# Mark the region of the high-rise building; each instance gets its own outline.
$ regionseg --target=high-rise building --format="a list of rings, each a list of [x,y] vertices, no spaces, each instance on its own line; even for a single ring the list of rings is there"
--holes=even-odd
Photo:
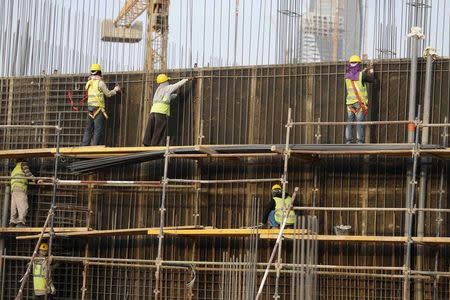
[[[293,5],[296,7],[301,7],[301,11],[292,11],[291,6],[285,4],[285,7],[280,7],[279,12],[279,24],[281,28],[279,32],[278,45],[279,52],[278,59],[280,63],[327,61],[344,60],[353,54],[360,54],[363,37],[363,0],[310,0],[308,5],[304,9],[304,13],[302,6]],[[290,34],[289,25],[293,27],[295,31],[300,31],[300,33],[294,34]],[[291,40],[294,36],[297,40],[293,42]],[[296,17],[295,21],[291,20]]]

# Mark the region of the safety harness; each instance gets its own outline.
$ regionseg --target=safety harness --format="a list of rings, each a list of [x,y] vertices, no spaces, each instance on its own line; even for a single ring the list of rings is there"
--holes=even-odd
[[[362,110],[365,116],[366,114],[367,116],[367,111],[366,107],[362,101],[361,99],[358,91],[353,80],[351,80],[351,84],[354,91],[355,95]],[[359,113],[358,112],[357,109],[356,109],[351,105],[349,106],[348,106],[350,110],[351,111],[355,114]]]
[[[86,100],[88,99],[89,95],[89,89],[92,83],[90,82],[89,82],[85,91],[85,94],[81,100],[79,101],[77,106],[75,106],[75,101],[73,100],[73,96],[72,91],[70,88],[68,91],[68,98],[71,104],[72,109],[75,111],[80,111],[80,110],[83,106]],[[101,111],[107,120],[109,117],[107,114],[105,109],[100,107],[96,110],[91,112],[91,111],[88,112],[90,117],[93,119],[98,115]]]
[[[68,98],[71,104],[71,106],[74,111],[78,111],[83,107],[84,103],[88,98],[88,90],[86,90],[84,97],[79,101],[77,106],[75,106],[75,101],[74,103],[72,91],[70,88],[68,91]]]

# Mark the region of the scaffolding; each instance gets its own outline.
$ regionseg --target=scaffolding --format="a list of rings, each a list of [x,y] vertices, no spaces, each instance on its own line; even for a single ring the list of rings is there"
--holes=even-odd
[[[49,208],[44,201],[52,197],[51,188],[58,183],[56,211],[65,213],[55,216],[53,252],[55,260],[66,265],[65,271],[55,270],[61,281],[58,293],[63,297],[75,299],[104,298],[153,298],[158,290],[159,299],[253,298],[267,268],[269,272],[261,297],[267,299],[275,294],[276,286],[280,299],[300,294],[301,281],[316,283],[322,297],[362,299],[380,295],[388,299],[401,299],[404,282],[424,281],[426,296],[447,297],[449,276],[445,258],[448,250],[446,191],[447,184],[445,168],[450,149],[436,144],[437,130],[449,125],[441,120],[446,112],[447,93],[445,86],[448,63],[442,62],[438,74],[443,75],[436,83],[436,106],[444,107],[427,127],[435,129],[431,145],[405,143],[402,138],[410,121],[399,121],[404,117],[403,110],[395,107],[396,94],[383,87],[380,98],[391,111],[382,111],[372,119],[394,120],[362,124],[373,129],[372,144],[347,146],[340,144],[340,128],[348,122],[311,121],[319,117],[323,120],[340,120],[341,114],[337,105],[341,90],[334,88],[336,74],[342,73],[340,65],[294,66],[252,68],[240,70],[216,69],[199,71],[198,85],[187,107],[178,107],[177,128],[182,134],[171,136],[171,144],[185,146],[141,147],[122,147],[140,143],[134,135],[131,109],[134,97],[132,88],[146,81],[144,74],[120,74],[110,76],[129,88],[121,106],[110,108],[121,120],[112,124],[109,133],[115,147],[70,147],[77,143],[82,132],[82,113],[73,113],[63,97],[66,89],[82,79],[52,76],[35,79],[21,78],[14,82],[14,89],[9,85],[10,79],[0,81],[7,99],[12,91],[17,91],[21,108],[11,112],[10,101],[2,101],[3,122],[24,124],[28,118],[39,124],[44,113],[47,125],[57,120],[55,112],[64,108],[60,171],[56,179],[53,174],[56,135],[51,134],[52,128],[34,129],[4,127],[6,131],[20,133],[15,136],[2,135],[4,146],[0,158],[38,157],[42,182],[33,188],[33,226],[43,225]],[[289,158],[289,187],[301,186],[300,195],[307,197],[307,202],[296,205],[293,209],[317,217],[319,230],[315,233],[307,219],[298,221],[297,228],[282,231],[281,261],[276,254],[272,265],[267,263],[280,232],[256,227],[265,192],[270,182],[282,182],[285,155]],[[25,270],[42,229],[1,228],[0,232],[10,250],[4,255],[2,269],[8,274],[2,280],[2,297],[10,298]],[[429,195],[435,199],[424,208],[404,205],[404,158],[433,159]],[[108,171],[94,170],[86,174],[75,175],[62,168],[72,165],[72,158],[94,164],[98,158],[120,158],[131,160]],[[428,228],[423,236],[401,234],[403,216],[416,216],[424,211]],[[380,75],[393,82],[388,84],[395,87],[407,68],[400,61],[379,64]],[[133,155],[155,155],[155,159],[141,166],[150,170],[144,177],[132,167]],[[291,122],[291,135],[287,154],[285,141],[287,105],[292,106],[295,117],[306,122]],[[424,245],[427,259],[422,270],[415,269],[416,245]],[[350,235],[336,235],[329,229],[338,224],[351,224],[354,228]],[[45,95],[26,94],[31,80],[47,90]],[[316,109],[299,109],[297,103],[317,99],[320,103]],[[409,246],[412,250],[409,269],[404,266],[403,252]],[[249,94],[248,108],[241,109],[240,99]],[[366,170],[352,170],[359,161],[368,166]],[[329,88],[326,94],[313,94],[320,86]],[[160,211],[163,187],[165,187],[165,210]],[[41,104],[35,97],[43,97],[45,111],[34,107]],[[169,163],[165,182],[163,163],[167,157]],[[313,253],[318,244],[320,255],[316,263]],[[286,87],[280,92],[272,90],[272,84]],[[324,79],[316,84],[310,88],[310,81],[320,77]],[[10,176],[0,176],[2,186],[10,180]],[[361,201],[364,196],[377,197],[375,201]],[[165,215],[161,238],[160,213]],[[423,123],[415,121],[417,131],[425,128]],[[248,137],[240,132],[243,127],[249,127]],[[374,224],[363,229],[365,219]],[[157,250],[161,240],[162,250],[158,260]],[[159,271],[159,285],[156,285],[155,271]],[[402,95],[407,93],[397,84]],[[42,238],[49,238],[47,229]],[[217,107],[215,98],[222,101]],[[256,120],[245,120],[254,115]]]
[[[170,178],[169,173],[169,163],[171,158],[206,159],[223,157],[213,146],[196,145],[192,148],[205,152],[201,155],[191,153],[181,154],[171,147],[169,137],[164,150],[164,169],[161,181],[87,180],[64,180],[58,178],[58,162],[60,157],[59,138],[54,156],[54,177],[42,177],[41,185],[52,185],[52,203],[46,220],[38,235],[18,236],[18,239],[38,239],[32,257],[20,256],[2,255],[2,260],[30,260],[30,261],[16,299],[21,299],[24,287],[30,274],[30,267],[42,238],[50,238],[50,256],[54,237],[58,236],[67,237],[93,237],[131,235],[157,236],[157,254],[155,259],[131,259],[88,257],[88,249],[84,257],[52,256],[56,260],[84,263],[82,299],[86,299],[88,266],[119,266],[133,268],[142,268],[154,270],[154,298],[162,298],[163,282],[161,275],[162,270],[191,270],[191,280],[187,283],[188,295],[193,295],[192,288],[196,278],[195,271],[220,270],[236,275],[240,272],[256,272],[253,276],[248,277],[243,285],[238,287],[247,290],[245,295],[258,298],[263,294],[265,282],[269,274],[274,274],[275,278],[273,297],[280,298],[279,289],[280,274],[292,275],[292,282],[300,282],[300,289],[296,288],[302,299],[306,297],[317,297],[317,275],[336,275],[341,273],[350,276],[359,276],[381,278],[398,278],[403,280],[403,298],[407,299],[410,292],[410,281],[433,278],[436,286],[438,277],[450,277],[450,272],[435,271],[414,270],[411,266],[411,249],[414,244],[450,244],[450,238],[439,236],[439,230],[436,237],[412,237],[412,216],[418,212],[449,213],[450,209],[438,208],[416,208],[414,200],[418,162],[420,156],[434,155],[436,149],[445,159],[450,149],[446,148],[447,140],[447,128],[450,124],[425,124],[417,117],[413,124],[416,132],[415,143],[393,154],[393,145],[378,145],[378,149],[361,149],[361,145],[347,146],[347,151],[328,149],[299,149],[298,145],[290,143],[290,131],[293,126],[316,126],[320,133],[320,126],[348,125],[346,122],[293,122],[290,108],[286,125],[286,142],[283,149],[275,145],[270,147],[270,151],[256,153],[238,152],[230,154],[224,157],[261,156],[272,157],[274,153],[283,159],[283,172],[279,178],[257,178],[210,180],[198,178],[192,179]],[[410,183],[410,207],[341,207],[293,206],[284,208],[284,220],[279,230],[260,229],[258,222],[246,229],[230,229],[210,228],[199,226],[197,216],[194,225],[186,224],[182,227],[165,227],[166,208],[165,201],[170,188],[186,188],[198,190],[195,196],[195,216],[199,215],[198,207],[199,195],[198,191],[202,185],[271,182],[281,182],[283,191],[283,200],[287,193],[289,159],[297,153],[305,153],[313,155],[393,155],[402,156],[409,153],[413,159],[413,179]],[[161,189],[160,214],[160,228],[142,228],[118,230],[90,230],[88,222],[85,230],[56,230],[53,223],[54,210],[58,207],[56,200],[57,188],[64,185],[93,187],[98,186],[125,187],[149,187]],[[322,211],[376,211],[404,212],[409,220],[410,227],[406,236],[345,236],[319,234],[317,219],[298,219],[295,229],[284,229],[289,210],[309,212],[315,218],[314,213]],[[192,260],[185,261],[164,259],[164,243],[166,235],[203,238],[220,236],[224,237],[253,239],[257,246],[258,240],[276,239],[268,263],[255,260],[255,253],[250,253],[248,258],[254,262],[231,258],[220,262]],[[395,243],[404,244],[404,267],[334,265],[317,263],[318,242]],[[419,143],[420,129],[428,127],[444,127],[443,147],[426,147],[422,149]],[[283,239],[297,241],[292,245],[297,248],[296,261],[289,263],[282,260]],[[388,124],[384,121],[362,123],[361,125]],[[254,282],[257,278],[261,278],[261,283],[256,293]],[[392,124],[412,125],[410,121],[397,121]],[[442,170],[440,191],[441,203],[444,174]],[[16,228],[12,230],[3,229],[3,232],[16,233],[22,231]],[[314,190],[318,190],[316,175],[314,181]],[[396,272],[396,274],[379,274],[384,271]],[[59,124],[55,128],[58,133],[62,130]],[[298,189],[292,194],[295,200]],[[10,179],[7,175],[0,179]],[[22,229],[24,233],[32,230]],[[238,268],[241,263],[244,268]]]

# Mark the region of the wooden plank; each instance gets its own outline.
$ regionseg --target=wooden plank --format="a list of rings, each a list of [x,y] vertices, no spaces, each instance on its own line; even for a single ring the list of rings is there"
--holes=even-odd
[[[94,237],[117,236],[142,235],[147,235],[148,230],[157,230],[159,233],[159,227],[154,227],[150,228],[147,227],[143,228],[133,228],[123,229],[101,230],[93,230],[85,231],[87,230],[59,232],[61,233],[55,236],[66,237]],[[178,226],[176,227],[165,227],[168,229],[180,230],[181,229],[196,229],[194,228],[201,229],[205,227],[200,226]],[[15,238],[19,240],[26,239],[35,239],[39,238],[39,235],[26,235],[22,236],[18,236]],[[44,234],[44,237],[48,237],[48,234]]]
[[[279,233],[279,229],[260,229],[257,231],[256,229],[249,229],[245,228],[241,229],[228,229],[208,228],[203,229],[188,229],[176,230],[167,229],[169,230],[164,230],[164,234],[170,235],[191,236],[203,236],[226,237],[230,237],[245,236],[254,235],[258,232],[258,234],[275,234]],[[286,229],[284,231],[286,235],[300,234],[306,231],[302,230]],[[152,229],[147,231],[149,235],[159,235],[159,229]]]
[[[39,233],[42,231],[42,227],[0,227],[0,234],[11,234],[30,233]],[[74,232],[72,231],[81,232],[85,232],[89,231],[89,229],[85,227],[58,227],[54,228],[55,232]],[[45,232],[49,232],[50,228],[47,228]]]
[[[260,229],[257,231],[255,229],[229,229],[207,228],[203,229],[165,229],[164,234],[169,235],[173,235],[189,237],[242,237],[254,235],[258,232],[258,233],[262,239],[276,239],[280,229]],[[325,235],[317,235],[315,236],[310,236],[311,239],[315,239],[319,241],[336,242],[349,242],[372,243],[406,243],[407,239],[403,236],[347,236]],[[412,237],[413,242],[417,243],[444,244],[450,244],[450,237]],[[284,229],[284,237],[288,239],[293,239],[295,234],[296,238],[301,238],[300,233],[306,233],[306,230]],[[156,236],[159,234],[159,228],[148,229],[148,234]]]

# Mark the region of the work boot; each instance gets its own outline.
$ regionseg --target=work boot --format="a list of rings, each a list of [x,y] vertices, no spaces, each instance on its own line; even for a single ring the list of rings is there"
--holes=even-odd
[[[16,227],[24,228],[27,227],[24,223],[20,222],[21,223],[17,223]]]

